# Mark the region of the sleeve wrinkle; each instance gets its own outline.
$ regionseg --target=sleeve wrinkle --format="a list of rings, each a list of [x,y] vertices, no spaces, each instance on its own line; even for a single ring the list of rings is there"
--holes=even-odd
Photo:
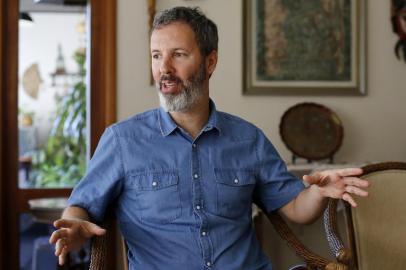
[[[114,129],[112,127],[111,130],[113,134],[113,139],[115,143],[117,146],[118,154],[120,161],[122,176],[122,177],[119,178],[119,180],[123,179],[123,174],[124,175],[125,175],[125,171],[123,159],[122,154],[121,145],[118,140],[118,136]]]

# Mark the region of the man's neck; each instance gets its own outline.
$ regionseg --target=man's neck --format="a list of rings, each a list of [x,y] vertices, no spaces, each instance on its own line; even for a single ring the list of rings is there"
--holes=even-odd
[[[176,124],[187,132],[191,137],[196,138],[197,136],[208,121],[210,112],[209,103],[209,96],[205,96],[195,104],[192,108],[187,111],[183,112],[169,112],[169,113]]]

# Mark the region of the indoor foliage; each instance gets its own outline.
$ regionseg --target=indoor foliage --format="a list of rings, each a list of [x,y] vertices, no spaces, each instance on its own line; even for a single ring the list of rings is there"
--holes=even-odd
[[[34,164],[34,185],[37,187],[72,187],[78,182],[85,172],[86,166],[86,95],[85,72],[85,55],[83,51],[77,51],[73,57],[78,64],[79,68],[79,80],[71,89],[68,94],[61,98],[58,103],[56,117],[53,124],[47,143],[39,153],[38,159]]]

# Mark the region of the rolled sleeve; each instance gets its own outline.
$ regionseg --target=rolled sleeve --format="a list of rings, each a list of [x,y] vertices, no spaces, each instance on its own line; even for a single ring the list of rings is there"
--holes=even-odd
[[[122,185],[122,179],[124,176],[124,171],[119,143],[112,128],[107,128],[101,138],[94,154],[88,165],[87,171],[85,175],[73,190],[68,202],[68,206],[77,206],[85,209],[92,220],[99,222],[103,220],[107,206],[116,198],[121,191]]]
[[[270,212],[280,208],[294,199],[305,187],[302,181],[297,178],[288,171],[284,162],[281,158],[272,144],[261,131],[258,131],[258,140],[257,152],[260,163],[258,175],[259,180],[254,193],[254,202],[265,211]]]

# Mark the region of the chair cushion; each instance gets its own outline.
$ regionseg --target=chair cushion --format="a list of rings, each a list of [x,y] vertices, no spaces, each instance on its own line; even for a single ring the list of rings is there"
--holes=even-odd
[[[389,269],[393,270],[400,269],[405,269],[406,261],[406,203],[405,199],[406,189],[406,170],[386,170],[388,171],[375,172],[367,175],[362,178],[370,180],[369,196],[366,198],[358,198],[358,207],[352,210],[352,215],[359,270]]]

